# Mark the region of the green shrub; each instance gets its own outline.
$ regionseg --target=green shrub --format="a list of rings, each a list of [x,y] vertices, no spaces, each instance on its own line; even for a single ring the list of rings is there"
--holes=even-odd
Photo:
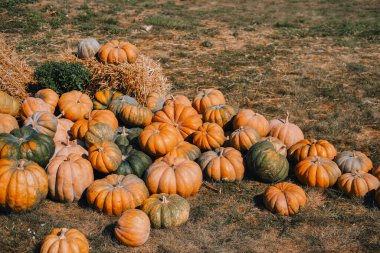
[[[49,88],[55,91],[60,94],[73,90],[82,90],[86,88],[89,83],[91,76],[90,71],[83,65],[79,63],[55,62],[47,62],[37,68],[35,72],[35,78],[39,84],[45,88]]]

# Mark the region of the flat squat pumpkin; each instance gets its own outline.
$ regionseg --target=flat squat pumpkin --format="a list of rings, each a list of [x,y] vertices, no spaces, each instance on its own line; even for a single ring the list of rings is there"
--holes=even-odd
[[[89,253],[89,243],[85,235],[76,229],[60,228],[54,228],[49,235],[45,237],[42,243],[40,253]]]

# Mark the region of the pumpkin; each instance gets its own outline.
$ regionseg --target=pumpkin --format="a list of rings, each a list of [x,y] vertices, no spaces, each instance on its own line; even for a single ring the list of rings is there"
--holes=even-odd
[[[164,156],[166,157],[171,156],[178,157],[182,157],[190,160],[194,160],[198,158],[201,154],[201,150],[196,146],[188,142],[184,141],[182,142],[181,142],[176,146],[168,153]]]
[[[1,114],[0,112],[0,133],[10,133],[12,130],[20,128],[19,127],[17,120],[12,116],[8,114]]]
[[[218,148],[213,151],[209,151],[202,154],[197,161],[201,168],[209,178],[218,181],[231,181],[242,180],[244,175],[244,168],[243,157],[239,151],[231,147],[225,148]]]
[[[42,89],[38,91],[35,95],[36,98],[38,98],[42,99],[45,103],[49,105],[50,109],[50,112],[54,113],[54,112],[59,100],[59,96],[54,90],[50,89],[46,88],[48,89]]]
[[[108,109],[112,111],[115,115],[119,115],[121,112],[123,108],[123,106],[128,105],[140,106],[136,99],[126,95],[123,96],[119,96],[116,98],[112,99],[110,103],[109,104]]]
[[[141,209],[143,211],[147,214],[150,220],[151,224],[154,228],[167,228],[179,226],[183,224],[188,220],[189,216],[190,209],[190,205],[187,200],[176,194],[169,195],[164,193],[162,194],[153,194],[143,202]]]
[[[50,110],[50,106],[41,99],[39,98],[29,97],[25,99],[21,106],[21,117],[24,122],[28,117],[32,117],[33,114],[38,111],[45,112],[51,112]]]
[[[82,39],[78,44],[77,49],[77,56],[81,59],[89,59],[94,57],[97,53],[100,48],[100,45],[96,39],[92,38],[84,38],[86,39]]]
[[[266,141],[267,141],[271,142],[277,152],[281,154],[286,157],[287,155],[287,148],[284,143],[280,140],[274,137],[268,136],[270,137],[262,137],[259,142]]]
[[[55,143],[56,142],[65,142],[65,144],[67,140],[69,135],[68,135],[74,122],[64,118],[58,118],[58,120],[57,129],[53,139]]]
[[[79,91],[74,90],[63,94],[60,98],[58,102],[58,106],[61,113],[64,112],[64,117],[74,122],[85,117],[92,110],[93,106],[93,104],[89,96]]]
[[[305,191],[299,186],[292,183],[285,182],[281,182],[274,185],[270,186],[265,190],[263,198],[265,207],[272,212],[287,216],[292,215],[298,213],[300,208],[306,206],[307,199]]]
[[[76,201],[80,199],[83,193],[87,188],[94,180],[93,170],[91,165],[89,161],[83,158],[77,154],[70,154],[67,156],[58,156],[52,159],[48,165],[46,170],[48,178],[49,186],[49,193],[52,199],[56,200],[60,202],[69,203]]]
[[[128,104],[123,106],[118,116],[121,121],[128,126],[137,127],[141,126],[142,127],[146,126],[150,124],[152,120],[153,114],[150,109],[149,109],[145,107],[132,105]]]
[[[139,143],[141,148],[146,152],[151,155],[156,156],[161,156],[165,155],[169,152],[179,143],[184,140],[175,127],[169,124],[165,123],[154,122],[150,125],[144,128],[139,137]]]
[[[86,131],[85,140],[86,146],[89,147],[93,145],[94,143],[104,141],[113,141],[115,136],[115,134],[112,129],[109,125],[101,122],[99,122],[89,126],[87,133]]]
[[[298,126],[294,124],[289,122],[289,113],[287,113],[287,116],[285,121],[283,120],[279,120],[275,119],[270,121],[270,131],[269,135],[276,138],[280,139],[286,146],[288,148],[289,148],[296,143],[304,139],[304,135],[302,131]]]
[[[46,112],[34,112],[32,116],[27,118],[24,123],[24,126],[30,126],[39,133],[49,135],[50,137],[54,137],[57,130],[58,123],[58,119],[55,115],[50,112],[44,111]]]
[[[124,212],[117,222],[115,229],[115,235],[118,240],[123,244],[129,246],[140,246],[144,244],[148,240],[150,232],[150,222],[149,218],[146,213],[140,210],[136,209],[131,209]]]
[[[156,112],[162,109],[165,101],[165,97],[164,99],[158,92],[150,92],[147,97],[145,103],[146,107],[152,111],[152,112]]]
[[[46,196],[48,191],[48,179],[44,169],[34,162],[22,159],[21,160],[7,159],[0,159],[0,208],[4,210],[18,212],[31,210],[38,206]]]
[[[289,168],[289,164],[285,156],[284,156],[278,151],[277,151],[272,143],[268,141],[263,141],[255,144],[251,147],[247,154],[246,159],[246,163],[248,168],[252,173],[254,175],[264,182],[275,182],[283,180],[288,176]]]
[[[125,176],[121,175],[112,174],[102,179],[95,180],[87,189],[87,201],[89,205],[95,209],[108,215],[114,215],[119,216],[128,209],[133,209],[141,205],[145,199],[149,197],[149,193],[147,188],[142,180],[133,174]]]
[[[372,172],[372,174],[378,178],[380,181],[380,164],[378,167],[373,169]]]
[[[192,106],[192,104],[191,102],[186,96],[182,95],[170,95],[166,100],[164,104],[164,106],[172,106],[180,104],[186,106]]]
[[[42,243],[40,253],[89,253],[89,243],[85,235],[76,229],[58,228],[54,228],[49,235],[45,237]]]
[[[317,156],[327,158],[331,160],[335,159],[334,158],[337,154],[337,152],[334,146],[326,140],[304,139],[291,146],[288,150],[288,157],[293,161],[296,163],[301,161],[305,159],[307,157],[313,156]]]
[[[77,143],[77,140],[70,141],[69,137],[66,138],[68,138],[66,142],[56,142],[55,145],[55,151],[54,156],[64,156],[66,157],[70,154],[76,154],[80,156],[84,156],[83,155],[87,156],[88,154],[87,150]]]
[[[70,131],[74,138],[82,140],[85,136],[90,126],[95,124],[99,122],[105,123],[111,127],[113,132],[117,130],[118,126],[118,121],[114,114],[111,111],[107,110],[94,110],[90,112],[89,112],[87,116],[86,115],[84,119],[81,119],[75,122]]]
[[[142,152],[134,149],[133,148],[132,146],[121,146],[120,149],[122,153],[122,159],[121,164],[120,164],[115,172],[116,174],[123,175],[134,174],[141,178],[148,167],[152,164],[152,160],[149,156]]]
[[[186,159],[182,157],[166,157],[161,160],[156,161],[150,166],[146,172],[145,177],[145,181],[150,193],[154,194],[158,193],[177,194],[183,197],[186,197],[194,195],[198,192],[200,187],[202,183],[202,173],[201,169],[198,164],[193,161]]]
[[[178,105],[170,106],[165,106],[162,110],[157,112],[153,118],[153,122],[167,123],[174,126],[181,134],[183,138],[186,138],[198,129],[202,124],[202,116],[198,114],[194,108],[187,106],[182,105]]]
[[[143,130],[144,129],[138,128],[132,128],[128,129],[123,126],[124,127],[119,127],[116,133],[116,136],[114,141],[121,149],[124,145],[126,147],[130,145],[131,145],[135,148],[139,148],[138,139],[139,136]]]
[[[365,196],[369,192],[377,189],[380,185],[379,180],[374,176],[366,172],[356,169],[348,173],[342,174],[338,179],[337,184],[339,189],[349,196],[361,198]]]
[[[339,153],[336,157],[334,161],[335,161],[340,169],[341,169],[342,173],[348,173],[354,170],[360,170],[365,172],[369,172],[373,167],[372,161],[363,153],[358,151],[346,151]]]
[[[2,91],[0,91],[0,113],[4,114],[8,114],[13,116],[17,116],[19,114],[20,106],[18,101],[13,97]]]
[[[339,176],[341,176],[341,172],[335,162],[334,162],[327,158],[323,158],[315,156],[311,157],[308,157],[303,160],[297,164],[294,170],[296,176],[299,181],[306,185],[315,187],[319,187],[325,189],[334,185],[337,181]]]
[[[44,167],[48,164],[49,160],[54,154],[55,146],[53,139],[47,135],[38,133],[30,127],[23,127],[19,129],[15,129],[8,134],[4,133],[0,135],[0,158],[8,158],[19,159],[24,158],[35,162]]]
[[[267,136],[270,130],[269,122],[267,120],[264,116],[249,109],[241,109],[237,114],[233,120],[233,128],[236,129],[240,128],[242,126],[249,126],[254,127],[261,137]]]
[[[93,109],[95,110],[99,110],[108,109],[108,107],[110,104],[112,100],[116,99],[121,96],[123,96],[123,94],[117,91],[107,90],[103,90],[95,93],[94,99],[93,102]]]
[[[221,105],[217,105],[211,106],[205,109],[203,113],[203,118],[204,122],[208,122],[215,123],[222,127],[223,127],[228,124],[231,120],[236,114],[236,113],[235,109],[231,106],[223,104],[219,104]]]
[[[378,207],[380,208],[380,188],[376,190],[375,197],[375,201]]]
[[[198,93],[194,99],[192,104],[194,108],[199,112],[197,113],[203,114],[206,109],[207,108],[211,106],[222,104],[226,103],[225,99],[223,95],[219,90],[213,89],[204,89]]]
[[[231,133],[230,138],[230,142],[231,146],[238,150],[242,152],[247,152],[253,144],[257,143],[260,139],[260,136],[254,127],[246,126],[242,126],[237,129]]]
[[[226,139],[223,129],[218,125],[215,123],[204,123],[193,135],[193,144],[197,146],[202,150],[210,150],[221,147],[224,143]]]
[[[111,41],[107,43],[100,48],[98,52],[98,56],[99,58],[102,63],[113,64],[118,64],[122,63],[126,61],[129,63],[134,63],[136,60],[139,53],[139,51],[137,47],[132,44],[128,42],[120,42],[117,40],[111,40]]]
[[[102,173],[109,173],[117,170],[122,160],[122,154],[120,150],[117,145],[112,142],[106,141],[98,142],[93,144],[88,150],[89,154],[89,158],[88,159],[91,163],[94,169]]]

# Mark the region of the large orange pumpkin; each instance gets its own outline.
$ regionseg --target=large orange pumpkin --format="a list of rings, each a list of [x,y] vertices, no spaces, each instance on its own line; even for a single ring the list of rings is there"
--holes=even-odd
[[[241,109],[234,118],[233,121],[233,127],[235,130],[243,126],[249,126],[254,127],[261,137],[267,136],[270,130],[269,122],[267,120],[264,116],[249,109]]]
[[[103,90],[95,93],[93,103],[93,109],[96,110],[108,109],[108,107],[112,100],[113,100],[123,95],[123,94],[117,91],[107,90]]]
[[[119,119],[128,126],[135,127],[142,127],[146,126],[150,124],[152,120],[153,114],[151,110],[145,107],[138,105],[127,104],[122,106],[120,113],[118,115]]]
[[[19,127],[17,120],[12,116],[8,114],[0,114],[0,133],[10,133],[12,130],[20,128]]]
[[[150,222],[149,218],[146,213],[140,210],[136,209],[131,209],[124,212],[122,216],[119,219],[115,228],[115,235],[118,240],[123,244],[129,246],[140,246],[144,244],[148,240],[150,232]]]
[[[116,171],[122,160],[122,154],[119,148],[115,143],[107,141],[95,143],[89,148],[89,157],[88,159],[91,163],[94,169],[102,173],[108,173]]]
[[[204,89],[198,93],[194,99],[192,104],[194,108],[199,112],[197,113],[203,114],[206,109],[207,108],[211,106],[222,104],[226,103],[225,99],[223,95],[219,90],[213,89]]]
[[[126,61],[130,63],[134,63],[136,61],[139,51],[137,47],[132,44],[128,42],[120,42],[117,40],[111,40],[111,41],[107,43],[100,48],[98,52],[98,56],[101,62],[104,63],[113,64],[117,64],[122,63]]]
[[[76,229],[58,228],[54,228],[49,235],[45,237],[42,243],[40,253],[89,253],[89,243],[86,236]]]
[[[59,95],[54,91],[51,89],[41,89],[43,90],[39,90],[35,95],[36,98],[38,98],[42,99],[45,103],[49,105],[50,109],[50,112],[54,113],[56,107],[59,99]]]
[[[305,159],[307,157],[313,156],[317,156],[327,158],[331,160],[335,159],[334,158],[337,154],[337,152],[335,148],[332,144],[325,140],[305,139],[304,139],[291,146],[288,150],[288,157],[292,160],[297,163],[298,162]]]
[[[193,135],[193,144],[197,146],[202,150],[210,150],[221,147],[224,143],[226,139],[223,129],[217,124],[215,123],[204,123]]]
[[[59,142],[63,142],[66,143],[68,139],[69,133],[74,122],[73,122],[70,120],[63,118],[58,118],[58,120],[57,129],[53,139],[55,143]]]
[[[147,186],[151,194],[159,193],[176,194],[181,196],[186,197],[194,195],[198,192],[200,187],[202,183],[202,173],[201,169],[198,164],[193,161],[187,159],[182,157],[166,157],[161,160],[156,161],[150,166],[146,172],[145,177],[145,181]]]
[[[79,91],[74,90],[63,94],[60,98],[58,102],[58,105],[60,112],[64,114],[64,117],[74,122],[85,117],[92,110],[93,106],[93,104],[89,96]]]
[[[357,151],[346,151],[339,153],[336,157],[334,161],[335,161],[340,169],[341,169],[342,173],[348,173],[354,170],[360,170],[365,172],[369,172],[373,167],[373,163],[372,162],[364,153]]]
[[[87,200],[90,206],[97,210],[106,214],[119,216],[128,209],[133,209],[141,205],[145,199],[149,197],[149,192],[143,181],[135,175],[131,174],[126,176],[120,175],[112,174],[102,179],[96,180],[88,187],[87,194]]]
[[[191,102],[186,96],[182,95],[170,95],[166,100],[164,104],[164,106],[172,106],[180,104],[186,106],[192,106],[192,104]]]
[[[248,126],[241,126],[233,132],[231,133],[230,138],[230,142],[231,146],[238,150],[242,151],[240,152],[245,152],[249,150],[253,144],[257,143],[260,139],[260,136],[254,127]]]
[[[13,97],[2,91],[0,91],[0,113],[7,114],[14,116],[17,116],[19,113],[20,106],[18,101]]]
[[[366,172],[359,170],[354,170],[349,173],[345,173],[338,178],[337,184],[339,189],[348,195],[351,196],[360,198],[365,196],[369,192],[377,189],[380,185],[379,180],[374,176]]]
[[[232,118],[236,115],[236,113],[235,109],[231,106],[223,104],[219,104],[221,105],[216,105],[206,108],[204,112],[203,113],[203,118],[204,122],[208,122],[215,123],[222,127],[223,127],[229,123]]]
[[[286,146],[288,148],[289,148],[296,143],[304,139],[304,135],[302,131],[298,126],[294,124],[289,122],[289,113],[287,113],[287,116],[285,121],[283,120],[279,120],[275,119],[270,121],[270,131],[269,135],[276,138],[280,139]]]
[[[183,157],[190,160],[194,160],[198,158],[201,154],[201,150],[196,146],[188,142],[184,141],[183,141],[173,148],[170,152],[165,155],[165,157],[173,156],[174,157]]]
[[[25,99],[21,106],[21,117],[24,122],[28,117],[32,117],[33,113],[38,111],[43,112],[51,112],[50,110],[50,106],[41,99],[39,98],[29,97]]]
[[[29,125],[35,130],[40,133],[48,135],[52,137],[54,137],[56,133],[58,125],[58,120],[56,116],[53,113],[49,112],[42,112],[36,111],[38,112],[34,112],[32,116],[27,118],[24,123],[25,126],[29,126]]]

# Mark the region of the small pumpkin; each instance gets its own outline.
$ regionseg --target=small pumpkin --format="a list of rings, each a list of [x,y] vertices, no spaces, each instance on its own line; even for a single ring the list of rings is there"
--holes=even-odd
[[[30,126],[39,133],[49,135],[50,137],[54,137],[56,133],[58,125],[58,119],[55,115],[50,112],[42,112],[36,111],[38,112],[34,112],[32,116],[27,118],[24,123],[24,126]]]
[[[131,209],[124,212],[117,222],[115,229],[115,235],[118,240],[123,244],[129,246],[140,246],[144,244],[148,240],[150,232],[150,226],[151,226],[149,218],[146,213],[140,210],[136,209]]]
[[[2,91],[0,91],[0,113],[4,114],[8,114],[12,116],[16,116],[19,114],[20,106],[18,100],[13,97]]]
[[[116,40],[111,40],[111,41],[107,43],[100,48],[98,52],[98,56],[100,60],[102,63],[113,64],[119,64],[124,62],[133,63],[135,62],[138,56],[139,52],[138,48],[132,44],[128,42],[123,42]]]
[[[348,173],[342,174],[338,179],[337,184],[339,189],[349,196],[361,198],[365,196],[369,192],[377,189],[380,185],[379,180],[374,176],[366,172],[356,169]]]
[[[66,142],[68,139],[71,128],[74,123],[74,122],[64,118],[58,118],[58,120],[57,129],[53,139],[55,143],[56,142],[62,142],[66,143]]]
[[[231,133],[230,138],[230,142],[231,146],[238,150],[242,152],[246,152],[250,149],[252,145],[256,143],[260,140],[260,136],[254,127],[248,126],[242,126],[237,129]]]
[[[261,137],[267,136],[270,130],[269,122],[267,120],[264,116],[249,109],[241,109],[234,118],[233,121],[233,127],[235,130],[241,127],[242,126],[249,126],[254,127]]]
[[[153,114],[150,109],[149,109],[145,107],[132,105],[131,104],[127,104],[127,105],[122,106],[122,108],[118,115],[119,119],[125,124],[128,126],[137,127],[142,127],[146,126],[150,124],[152,120]]]
[[[39,98],[29,97],[25,99],[21,106],[21,117],[24,122],[28,117],[32,117],[33,114],[38,111],[45,112],[51,112],[50,107],[50,106],[41,99]]]
[[[204,122],[208,122],[215,123],[222,127],[223,127],[228,124],[231,120],[236,114],[236,113],[235,109],[231,106],[223,104],[219,104],[221,105],[216,105],[206,108],[204,112],[203,113],[203,118]]]
[[[125,95],[123,96],[119,96],[116,98],[112,99],[108,106],[108,109],[112,111],[115,115],[119,115],[121,112],[123,108],[123,106],[128,105],[140,106],[139,105],[139,104],[135,98]]]
[[[298,213],[300,208],[306,205],[307,199],[305,191],[300,187],[292,183],[285,182],[281,182],[274,185],[267,187],[264,193],[264,204],[266,208],[272,212],[287,216],[292,215]]]
[[[270,121],[270,131],[269,135],[276,138],[280,139],[286,146],[288,148],[289,148],[296,143],[304,139],[304,135],[302,131],[298,126],[294,124],[289,122],[289,113],[287,113],[287,116],[285,121],[283,120],[279,120],[275,119]]]
[[[378,167],[373,169],[372,172],[372,174],[380,180],[380,164]]]
[[[92,38],[84,38],[86,39],[82,39],[78,44],[77,49],[77,56],[81,59],[89,59],[94,57],[97,53],[100,48],[100,45],[96,39]]]
[[[212,151],[208,151],[202,154],[197,161],[201,168],[209,178],[218,181],[231,181],[242,180],[244,175],[244,168],[243,157],[239,151],[231,147],[225,148],[218,148]]]
[[[89,158],[88,159],[91,163],[94,169],[102,173],[108,173],[116,171],[120,164],[122,160],[122,154],[120,150],[117,145],[112,142],[106,141],[98,142],[93,144],[88,150],[89,154]]]
[[[334,162],[327,158],[323,158],[315,156],[313,157],[308,157],[303,160],[297,164],[294,170],[296,176],[299,181],[306,185],[315,187],[319,187],[325,189],[334,185],[337,181],[339,176],[341,176],[341,172],[335,162]]]
[[[124,127],[119,127],[116,133],[114,142],[120,147],[118,148],[126,147],[130,145],[131,145],[135,148],[139,148],[139,145],[138,140],[140,135],[143,130],[142,128],[130,128],[128,129],[123,126]]]
[[[167,228],[179,226],[183,224],[188,220],[189,216],[190,209],[190,205],[187,200],[176,194],[169,195],[164,193],[162,194],[154,194],[152,195],[144,201],[141,208],[149,217],[151,224],[155,228]]]
[[[215,123],[203,123],[201,127],[196,131],[194,132],[193,137],[193,144],[197,146],[202,150],[210,150],[221,147],[224,143],[226,139],[223,129],[217,124]]]
[[[180,104],[186,106],[192,106],[192,104],[191,102],[186,96],[182,95],[169,95],[164,104],[164,106],[172,106]]]
[[[42,243],[40,253],[89,253],[89,243],[85,235],[76,229],[58,228],[54,228],[49,235],[45,237]]]
[[[171,156],[176,157],[182,157],[190,160],[194,160],[198,158],[201,154],[201,150],[196,146],[188,142],[184,141],[182,142],[181,142],[176,146],[168,153],[164,156],[167,157]]]
[[[108,109],[109,106],[111,102],[121,96],[123,96],[123,94],[117,91],[109,90],[103,90],[95,93],[94,99],[93,102],[93,109],[95,110],[99,110]]]
[[[163,107],[164,101],[165,103],[165,98],[164,98],[157,92],[150,92],[147,97],[145,103],[147,108],[151,110],[152,112],[156,112],[162,109]]]
[[[1,114],[0,112],[0,133],[10,133],[12,130],[20,128],[19,127],[17,120],[14,117],[9,114]]]
[[[259,142],[266,141],[267,141],[271,142],[277,152],[281,154],[286,157],[287,155],[287,148],[284,143],[280,140],[274,137],[270,136],[268,137],[262,137]]]
[[[357,151],[346,151],[339,153],[336,157],[334,161],[335,161],[340,169],[341,169],[342,173],[348,173],[354,170],[360,170],[365,172],[369,172],[373,167],[373,163],[372,162],[364,153]]]
[[[104,178],[96,180],[88,187],[87,194],[87,203],[93,208],[108,215],[113,215],[120,216],[128,209],[133,209],[141,205],[145,199],[149,197],[149,193],[147,188],[142,180],[133,174],[125,176],[121,175],[111,174]]]
[[[141,178],[148,167],[152,164],[152,160],[149,156],[142,152],[134,149],[133,148],[132,146],[119,146],[122,153],[122,160],[120,164],[115,172],[116,174],[123,175],[134,174]]]
[[[177,194],[183,197],[186,197],[194,195],[198,192],[202,183],[202,173],[201,169],[198,164],[193,161],[186,159],[182,157],[166,157],[161,160],[156,161],[150,166],[146,172],[145,177],[145,181],[150,193],[154,194],[158,193]]]
[[[91,147],[94,143],[104,141],[113,141],[115,136],[115,134],[111,127],[107,124],[100,122],[94,124],[89,126],[88,130],[85,135],[85,141],[87,148]]]
[[[38,91],[35,95],[36,98],[38,98],[42,99],[45,103],[49,105],[50,109],[50,112],[54,113],[54,112],[59,100],[59,96],[54,90],[50,89],[46,88],[48,89],[42,89]]]
[[[327,158],[331,160],[335,159],[334,158],[337,154],[337,152],[334,146],[329,142],[325,140],[305,139],[304,139],[291,146],[288,150],[288,157],[296,163],[301,161],[305,159],[307,157],[313,156],[317,156]]]
[[[34,162],[23,159],[19,160],[9,159],[0,159],[0,193],[1,191],[0,199],[0,209],[17,212],[33,210],[37,206],[38,206],[46,196],[48,191],[48,179],[44,169]]]
[[[49,194],[51,198],[60,202],[69,203],[76,201],[80,199],[83,193],[87,188],[94,180],[93,170],[90,162],[77,154],[70,154],[67,156],[58,156],[52,159],[48,165],[46,170],[48,178],[49,186]]]
[[[197,113],[203,114],[206,109],[207,108],[211,106],[222,104],[226,103],[224,96],[219,90],[214,89],[210,88],[212,89],[205,89],[199,92],[194,99],[192,104],[194,108],[199,112]]]
[[[74,90],[69,92],[62,94],[58,102],[58,106],[61,113],[64,112],[64,117],[74,122],[85,117],[92,110],[93,106],[93,104],[89,96],[79,91]]]

